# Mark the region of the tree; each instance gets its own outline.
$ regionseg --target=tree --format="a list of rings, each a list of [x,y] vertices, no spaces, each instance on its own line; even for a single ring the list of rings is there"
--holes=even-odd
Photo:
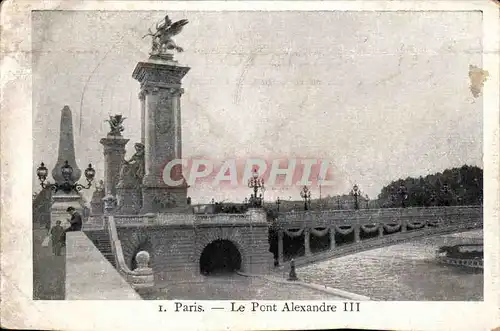
[[[400,188],[404,187],[407,193],[405,202],[405,206],[432,206],[455,205],[478,205],[482,203],[483,195],[483,170],[479,167],[465,165],[459,168],[446,169],[442,173],[430,174],[425,177],[398,179],[383,187],[378,197],[380,206],[388,208],[400,207],[403,196]]]

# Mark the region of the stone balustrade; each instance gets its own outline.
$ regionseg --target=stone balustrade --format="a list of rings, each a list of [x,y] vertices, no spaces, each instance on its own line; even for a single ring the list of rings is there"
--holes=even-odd
[[[117,226],[142,226],[150,224],[155,224],[157,219],[156,214],[146,214],[144,215],[114,215],[113,220],[114,218],[114,221]]]
[[[66,265],[65,300],[142,300],[136,292],[101,253],[84,233],[80,231],[68,232],[66,238]]]
[[[150,258],[149,253],[142,251],[136,255],[136,260],[139,266],[134,270],[130,270],[125,262],[124,255],[121,243],[119,239],[115,222],[114,216],[107,216],[107,230],[110,235],[111,249],[116,262],[116,268],[119,272],[134,289],[146,289],[154,287],[154,277],[152,268],[149,267],[149,262]]]
[[[148,225],[155,226],[177,226],[182,227],[205,226],[205,225],[212,226],[219,224],[225,226],[237,226],[252,223],[263,223],[267,224],[265,213],[260,210],[254,210],[250,209],[246,214],[228,214],[224,213],[216,214],[200,214],[178,213],[160,213],[156,214],[152,213],[143,215],[114,215],[114,221],[117,227],[123,227],[146,226]]]
[[[303,236],[305,256],[295,258],[297,263],[302,264],[360,251],[389,245],[406,240],[418,237],[456,232],[460,230],[476,229],[481,227],[483,223],[482,206],[455,206],[453,207],[424,208],[386,209],[346,211],[342,210],[338,211],[304,212],[283,213],[273,224],[278,233],[278,264],[283,265],[284,249],[283,245],[284,235],[291,237]],[[310,247],[310,234],[322,236],[329,234],[330,238],[330,250],[312,254]],[[352,243],[341,247],[337,246],[335,238],[336,233],[346,236],[354,233]],[[361,240],[361,233],[378,233],[372,238]]]
[[[324,227],[333,224],[341,225],[346,224],[356,225],[378,223],[389,223],[394,220],[403,220],[418,221],[437,220],[441,219],[446,222],[455,217],[466,218],[478,218],[482,217],[482,207],[478,206],[453,206],[449,207],[433,207],[403,208],[370,209],[350,210],[307,211],[301,212],[297,212],[281,213],[275,221],[274,225],[279,228],[300,228],[305,226],[310,227]]]
[[[104,216],[102,215],[90,215],[86,220],[83,225],[83,227],[85,230],[96,229],[103,229],[104,227]]]

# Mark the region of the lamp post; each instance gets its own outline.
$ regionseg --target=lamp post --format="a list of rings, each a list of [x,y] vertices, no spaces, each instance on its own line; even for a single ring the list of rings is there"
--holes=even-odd
[[[259,177],[257,170],[258,169],[254,169],[252,172],[252,176],[248,181],[248,187],[253,189],[253,193],[249,202],[250,202],[251,207],[261,207],[262,205],[262,199],[263,201],[262,195],[262,193],[260,197],[257,196],[258,189],[264,190],[264,183],[263,179]]]
[[[304,186],[301,192],[300,191],[300,195],[304,200],[304,210],[308,211],[310,202],[311,197],[311,193],[307,186]]]
[[[93,169],[91,164],[89,164],[87,170],[86,168],[84,172],[87,182],[87,186],[77,183],[72,182],[71,177],[73,172],[73,168],[69,164],[67,160],[61,168],[61,173],[65,182],[60,183],[48,184],[45,183],[48,174],[48,170],[42,161],[41,165],[37,169],[37,175],[40,181],[41,188],[51,188],[54,192],[61,191],[67,194],[71,193],[73,191],[78,192],[84,189],[89,189],[95,176],[95,169]]]
[[[351,191],[351,195],[355,196],[354,197],[355,204],[354,205],[355,210],[357,210],[359,209],[358,198],[361,193],[357,184],[354,184],[354,185]]]
[[[280,211],[280,207],[281,201],[279,197],[278,197],[276,201],[277,209],[278,213]]]
[[[405,200],[409,199],[408,198],[407,191],[407,189],[402,183],[399,188],[398,192],[401,198],[401,207],[404,208],[405,208]]]

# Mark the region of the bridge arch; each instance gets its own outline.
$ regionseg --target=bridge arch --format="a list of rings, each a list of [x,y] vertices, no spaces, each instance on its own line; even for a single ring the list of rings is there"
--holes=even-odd
[[[198,267],[198,273],[203,273],[208,274],[219,271],[233,272],[236,271],[243,271],[246,269],[247,255],[246,256],[247,251],[236,236],[232,236],[231,233],[221,233],[217,231],[208,231],[198,242],[195,249],[196,263]],[[211,259],[216,263],[209,263]]]
[[[221,239],[213,241],[204,248],[200,256],[199,263],[199,268],[201,273],[206,275],[215,273],[226,272],[233,272],[241,270],[242,266],[242,257],[240,252],[236,246],[232,241]]]

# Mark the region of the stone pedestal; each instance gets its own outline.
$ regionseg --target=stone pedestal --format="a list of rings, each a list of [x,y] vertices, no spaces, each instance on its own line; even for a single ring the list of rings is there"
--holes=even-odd
[[[130,139],[125,139],[121,136],[116,136],[108,135],[107,138],[100,139],[100,143],[104,146],[105,168],[105,184],[104,191],[106,195],[116,196],[117,193],[116,188],[117,184],[118,184],[121,166],[126,152],[125,147],[129,140]]]
[[[180,99],[183,92],[181,81],[190,68],[181,66],[176,61],[165,59],[150,59],[146,62],[139,62],[133,73],[133,77],[140,82],[141,86],[140,98],[141,102],[141,112],[143,116],[141,121],[144,125],[142,131],[145,147],[145,175],[143,181],[143,200],[141,213],[160,212],[168,212],[170,208],[185,206],[187,201],[187,186],[180,170],[173,179],[176,183],[166,184],[163,178],[163,171],[165,166],[169,161],[182,158],[181,117]]]
[[[140,190],[134,186],[130,187],[118,185],[117,190],[117,207],[115,211],[116,214],[126,215],[127,214],[137,214],[141,211],[142,203],[142,195]]]
[[[83,217],[83,213],[82,198],[79,193],[73,192],[69,194],[58,192],[52,195],[51,218],[51,227],[55,225],[57,220],[61,221],[61,225],[65,228],[69,227],[71,225],[68,221],[71,217],[67,211],[66,211],[68,207],[72,207]]]

